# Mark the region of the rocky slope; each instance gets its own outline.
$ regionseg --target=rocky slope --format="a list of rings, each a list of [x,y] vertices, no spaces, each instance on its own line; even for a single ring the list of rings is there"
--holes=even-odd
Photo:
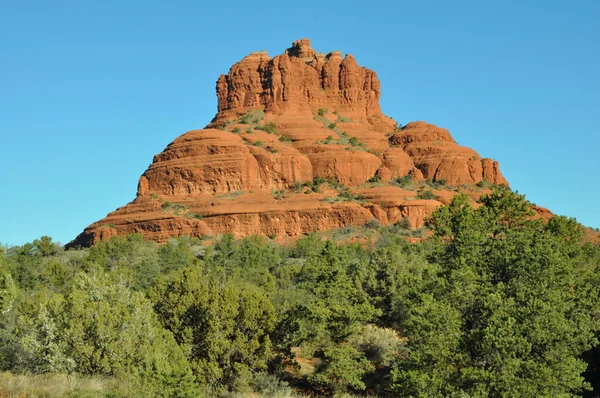
[[[396,122],[382,113],[379,105],[380,83],[375,72],[359,66],[353,56],[335,52],[324,54],[315,52],[306,38],[295,42],[285,53],[272,58],[265,52],[252,53],[233,66],[227,75],[220,76],[217,82],[218,113],[206,129],[190,131],[177,138],[158,155],[140,179],[136,199],[85,229],[69,246],[87,246],[112,236],[140,232],[147,238],[160,242],[179,235],[199,236],[232,232],[237,236],[260,234],[275,237],[295,237],[313,231],[320,231],[351,225],[364,225],[375,219],[384,226],[407,219],[413,228],[422,227],[424,218],[438,206],[449,201],[456,192],[467,192],[475,199],[488,184],[507,184],[494,160],[481,158],[474,150],[458,145],[447,130],[422,122],[414,122],[399,128]]]

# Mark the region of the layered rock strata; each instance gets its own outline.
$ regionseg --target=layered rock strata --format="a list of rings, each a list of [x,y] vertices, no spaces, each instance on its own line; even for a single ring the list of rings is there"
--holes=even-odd
[[[507,184],[494,160],[481,158],[474,150],[458,145],[447,130],[422,122],[414,122],[400,128],[396,122],[382,113],[379,105],[380,83],[375,72],[359,66],[353,56],[334,52],[326,54],[314,52],[307,38],[296,42],[282,54],[272,58],[265,52],[252,53],[233,66],[227,75],[220,76],[217,82],[218,113],[205,129],[187,132],[176,139],[154,158],[150,166],[140,178],[135,199],[84,230],[69,246],[87,246],[116,235],[139,232],[149,239],[162,242],[173,236],[187,235],[196,236],[230,233],[240,236],[255,234],[279,237],[296,237],[307,233],[352,225],[363,225],[375,219],[385,226],[406,218],[414,229],[423,226],[424,218],[460,189],[474,196],[480,191],[476,184]],[[422,190],[428,187],[422,181],[430,181],[435,189],[423,200]]]

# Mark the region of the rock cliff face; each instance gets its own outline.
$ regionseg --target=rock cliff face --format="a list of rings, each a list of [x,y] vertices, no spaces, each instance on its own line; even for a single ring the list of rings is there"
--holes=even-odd
[[[218,113],[206,129],[190,131],[177,138],[158,155],[140,179],[135,200],[85,229],[69,246],[87,246],[116,235],[140,232],[147,238],[162,242],[173,236],[186,235],[199,236],[232,232],[238,236],[257,234],[280,237],[294,237],[311,232],[353,225],[363,225],[375,219],[384,226],[407,219],[413,228],[422,226],[425,217],[460,190],[476,196],[486,184],[506,184],[496,161],[481,158],[474,150],[457,145],[447,130],[422,122],[415,122],[401,128],[390,118],[382,114],[379,104],[380,83],[375,72],[358,65],[354,57],[336,52],[325,54],[314,52],[307,38],[296,42],[282,54],[271,58],[264,52],[252,53],[233,66],[227,75],[220,76],[217,82]]]
[[[271,58],[264,52],[252,53],[233,66],[227,75],[220,76],[217,82],[218,112],[215,121],[227,120],[232,116],[239,116],[254,108],[259,108],[275,115],[280,115],[291,112],[297,116],[303,116],[312,119],[311,112],[322,107],[337,109],[343,108],[347,117],[367,120],[371,118],[381,119],[381,123],[389,129],[394,125],[394,121],[383,116],[379,108],[380,84],[375,72],[359,66],[351,54],[343,58],[341,52],[334,52],[327,54],[317,53],[311,48],[309,39],[303,39],[295,42],[285,53]]]

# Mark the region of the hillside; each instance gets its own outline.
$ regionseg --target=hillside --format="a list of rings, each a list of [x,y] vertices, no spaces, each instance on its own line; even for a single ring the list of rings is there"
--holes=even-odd
[[[296,237],[312,232],[376,222],[383,226],[402,222],[412,228],[419,228],[436,207],[448,203],[456,193],[463,192],[475,199],[492,184],[507,184],[496,161],[480,157],[475,150],[458,145],[447,130],[421,121],[401,125],[381,112],[379,102],[381,87],[375,72],[359,65],[352,55],[343,56],[340,52],[318,53],[312,49],[308,38],[296,42],[282,54],[272,58],[265,52],[252,53],[231,67],[229,74],[219,76],[217,83],[218,113],[204,129],[190,131],[177,138],[160,153],[140,178],[136,198],[85,229],[69,246],[87,246],[114,236],[140,232],[147,239],[162,243],[174,236],[200,236],[228,233],[240,237],[258,234],[275,238]]]

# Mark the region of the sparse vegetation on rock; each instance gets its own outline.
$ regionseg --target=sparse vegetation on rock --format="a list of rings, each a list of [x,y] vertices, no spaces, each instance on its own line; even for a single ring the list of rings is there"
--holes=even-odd
[[[471,149],[457,146],[447,130],[422,122],[413,122],[402,126],[382,113],[378,101],[381,88],[375,72],[360,67],[353,56],[332,52],[319,61],[308,40],[300,40],[286,52],[285,56],[304,60],[277,65],[265,53],[258,53],[243,59],[217,81],[218,113],[205,130],[193,130],[177,138],[156,156],[139,181],[137,195],[133,201],[90,226],[73,242],[71,246],[85,246],[113,236],[139,231],[147,237],[162,243],[184,231],[195,236],[216,235],[230,232],[242,237],[257,232],[264,235],[299,237],[309,231],[336,228],[341,224],[362,226],[373,217],[368,207],[322,206],[324,197],[337,197],[336,193],[327,191],[332,185],[314,184],[316,178],[335,179],[348,188],[354,197],[361,195],[372,199],[360,199],[360,204],[382,206],[380,211],[390,214],[389,224],[397,223],[408,211],[414,228],[420,227],[435,208],[432,204],[409,205],[402,203],[416,196],[405,191],[422,189],[420,181],[436,181],[434,189],[482,192],[482,188],[475,185],[485,179],[492,184],[505,184],[496,161],[481,158]],[[302,188],[300,197],[290,194],[280,200],[276,210],[272,209],[272,190],[287,189],[296,193],[296,183],[304,184],[309,181],[313,184]],[[210,214],[210,222],[190,223],[185,217],[188,208],[199,214]],[[239,190],[246,192],[244,202],[219,196]],[[181,203],[185,208],[168,207],[157,213],[157,202]],[[288,77],[285,90],[280,77],[283,73]],[[412,182],[397,179],[411,175]],[[442,202],[447,204],[451,196],[443,196]],[[102,228],[110,224],[116,228]],[[362,185],[371,180],[371,185]]]

